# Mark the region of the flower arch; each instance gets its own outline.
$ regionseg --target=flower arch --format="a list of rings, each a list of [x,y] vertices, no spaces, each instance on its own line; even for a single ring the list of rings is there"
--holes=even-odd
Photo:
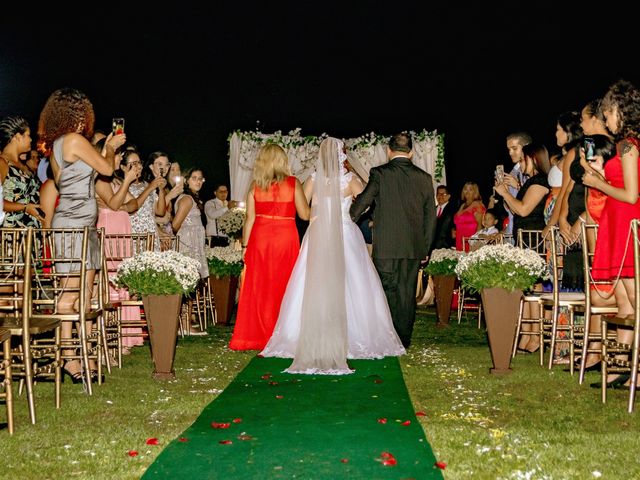
[[[257,131],[233,131],[229,137],[229,162],[231,198],[235,200],[245,200],[251,181],[253,167],[258,150],[266,143],[275,143],[283,147],[289,158],[292,173],[302,182],[314,171],[320,143],[329,135],[324,133],[319,136],[301,136],[301,129],[297,128],[285,135],[280,131],[270,134]],[[356,138],[342,139],[347,147],[348,161],[364,182],[368,181],[370,169],[386,162],[386,147],[389,137],[372,132]],[[434,131],[423,130],[419,132],[408,132],[412,135],[414,151],[413,163],[432,175],[434,188],[439,184],[446,183],[446,176],[444,158],[444,135]]]

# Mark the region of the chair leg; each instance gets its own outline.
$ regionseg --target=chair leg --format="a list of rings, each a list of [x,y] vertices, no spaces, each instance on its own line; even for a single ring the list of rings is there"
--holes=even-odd
[[[61,326],[58,326],[55,331],[54,335],[56,347],[55,356],[55,405],[56,409],[61,409],[61,393],[62,371],[61,339]]]
[[[586,360],[588,353],[588,349],[590,338],[590,332],[591,314],[588,305],[585,310],[584,317],[584,332],[583,339],[582,354],[580,363],[579,376],[579,384],[581,385],[584,381],[586,365]]]
[[[518,318],[516,326],[515,339],[513,348],[512,353],[512,358],[515,358],[517,351],[517,347],[520,334],[522,321],[524,310],[524,296],[520,300]]]
[[[12,385],[12,371],[11,366],[12,362],[10,344],[12,339],[8,338],[3,343],[3,351],[5,379],[4,378],[5,398],[7,417],[7,423],[9,434],[13,436],[14,430],[13,398]]]

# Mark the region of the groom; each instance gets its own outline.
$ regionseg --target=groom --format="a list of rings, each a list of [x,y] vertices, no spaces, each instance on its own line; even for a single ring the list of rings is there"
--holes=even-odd
[[[410,345],[415,317],[415,300],[417,276],[421,260],[425,259],[434,237],[436,221],[434,192],[431,175],[412,164],[412,141],[409,134],[401,133],[393,136],[389,143],[387,151],[389,163],[370,169],[369,181],[363,192],[356,198],[351,207],[350,214],[354,222],[375,202],[373,234],[373,261],[380,277],[387,298],[396,331],[405,348]]]

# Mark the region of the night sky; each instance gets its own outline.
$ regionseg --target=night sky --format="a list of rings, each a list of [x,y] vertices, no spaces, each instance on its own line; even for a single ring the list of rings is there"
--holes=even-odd
[[[228,180],[227,137],[234,130],[288,131],[300,126],[303,134],[354,137],[373,131],[388,135],[403,130],[436,129],[446,135],[445,154],[448,180],[455,196],[467,179],[479,182],[485,199],[489,194],[495,164],[509,164],[504,137],[512,131],[525,130],[549,147],[555,147],[556,116],[567,110],[580,110],[585,103],[603,95],[609,85],[621,77],[640,85],[637,26],[615,2],[603,3],[598,10],[585,9],[579,2],[558,2],[553,8],[545,3],[485,2],[463,7],[425,2],[298,2],[210,2],[211,6],[200,10],[186,6],[135,13],[125,3],[101,2],[101,11],[74,11],[60,5],[49,12],[22,5],[20,12],[3,11],[0,32],[0,115],[19,114],[26,117],[35,131],[39,113],[50,92],[65,85],[85,91],[95,105],[98,129],[109,130],[112,116],[125,116],[128,139],[146,156],[151,150],[164,150],[183,165],[202,166],[206,176],[205,197],[210,196],[214,183]]]

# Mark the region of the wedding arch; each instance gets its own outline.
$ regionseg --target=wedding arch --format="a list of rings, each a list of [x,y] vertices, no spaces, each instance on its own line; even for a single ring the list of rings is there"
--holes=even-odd
[[[327,134],[316,136],[302,136],[298,128],[286,134],[279,131],[269,134],[258,131],[234,131],[229,137],[229,159],[231,198],[235,200],[242,200],[246,197],[251,181],[253,167],[258,150],[266,143],[275,143],[283,147],[287,153],[292,173],[302,182],[313,172],[320,144]],[[432,175],[434,188],[439,184],[446,184],[446,176],[444,160],[444,134],[423,130],[419,132],[411,132],[414,150],[413,163]],[[366,183],[369,177],[369,169],[386,162],[386,148],[389,138],[372,132],[356,138],[343,139],[347,148],[348,159],[355,172]]]

